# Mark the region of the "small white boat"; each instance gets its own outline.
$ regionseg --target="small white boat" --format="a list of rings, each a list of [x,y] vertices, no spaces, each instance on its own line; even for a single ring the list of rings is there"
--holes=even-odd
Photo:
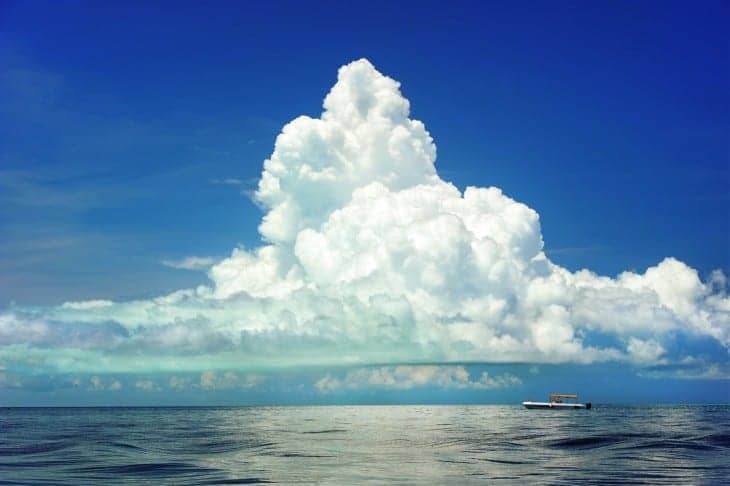
[[[566,400],[577,400],[577,394],[562,394],[554,393],[550,395],[550,402],[540,402],[526,401],[522,403],[527,409],[591,409],[591,402],[583,403],[579,403],[575,401],[563,401]]]

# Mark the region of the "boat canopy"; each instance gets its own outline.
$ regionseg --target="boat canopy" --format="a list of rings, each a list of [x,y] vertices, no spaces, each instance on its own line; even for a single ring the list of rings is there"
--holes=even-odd
[[[571,399],[577,399],[577,394],[566,394],[554,393],[550,395],[551,402],[558,402],[562,399],[564,398]]]

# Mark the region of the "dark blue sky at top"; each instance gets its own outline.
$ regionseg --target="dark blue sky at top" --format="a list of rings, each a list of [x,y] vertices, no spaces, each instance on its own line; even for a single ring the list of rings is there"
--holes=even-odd
[[[424,121],[438,145],[437,167],[442,177],[461,187],[495,185],[540,213],[548,256],[571,269],[588,268],[610,276],[629,269],[641,271],[672,255],[707,275],[714,268],[730,269],[729,189],[730,65],[727,31],[729,8],[727,2],[612,2],[607,6],[584,2],[419,2],[305,3],[259,2],[47,2],[0,2],[0,303],[46,304],[89,298],[121,299],[155,295],[206,281],[204,274],[167,268],[159,261],[194,255],[224,256],[235,246],[257,247],[260,210],[241,192],[251,191],[282,124],[301,114],[316,116],[341,64],[366,56],[384,73],[400,81],[415,118]],[[228,177],[245,181],[242,187],[216,183]]]

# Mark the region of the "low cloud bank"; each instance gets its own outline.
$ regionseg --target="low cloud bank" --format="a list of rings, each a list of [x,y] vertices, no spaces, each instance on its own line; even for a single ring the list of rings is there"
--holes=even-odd
[[[472,379],[470,374],[464,366],[437,365],[405,366],[367,368],[363,368],[352,370],[343,378],[338,378],[328,374],[315,382],[314,386],[319,392],[326,393],[342,390],[370,388],[381,389],[399,389],[404,390],[422,387],[433,387],[449,389],[493,389],[509,387],[521,384],[523,380],[512,374],[508,373],[492,376],[485,371],[476,379]]]

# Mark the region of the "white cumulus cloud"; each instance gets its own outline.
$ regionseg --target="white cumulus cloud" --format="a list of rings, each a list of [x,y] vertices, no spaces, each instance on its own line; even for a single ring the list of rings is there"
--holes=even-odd
[[[122,390],[123,386],[120,381],[113,379],[103,379],[97,376],[93,376],[89,378],[89,384],[87,389],[91,391],[102,391],[106,390],[113,391],[117,391]]]
[[[553,263],[544,253],[539,213],[495,187],[469,187],[462,191],[437,175],[436,147],[424,124],[410,118],[410,108],[397,83],[363,59],[340,68],[337,81],[324,100],[324,110],[319,117],[300,116],[286,125],[276,140],[272,154],[264,163],[255,198],[264,211],[259,230],[265,243],[256,249],[235,248],[229,257],[216,262],[204,256],[166,263],[177,268],[208,269],[211,284],[148,300],[72,302],[57,307],[8,309],[0,317],[0,362],[62,371],[178,371],[235,370],[297,365],[360,365],[384,363],[526,362],[537,363],[624,361],[643,365],[669,363],[690,357],[692,350],[673,345],[678,336],[709,341],[726,351],[730,344],[730,309],[725,276],[719,271],[703,283],[696,270],[670,256],[642,273],[625,272],[613,279],[587,270],[572,272]],[[406,368],[382,368],[381,375],[360,378],[418,385],[418,379],[472,387],[502,386],[502,378],[486,375],[474,380],[452,366],[431,372],[425,366],[398,374]],[[225,385],[227,376],[212,372],[199,380],[202,388]],[[337,378],[324,377],[320,389],[335,388]],[[172,389],[191,385],[176,378]]]
[[[135,382],[135,388],[145,391],[160,391],[161,387],[155,382],[151,380],[139,380]]]

